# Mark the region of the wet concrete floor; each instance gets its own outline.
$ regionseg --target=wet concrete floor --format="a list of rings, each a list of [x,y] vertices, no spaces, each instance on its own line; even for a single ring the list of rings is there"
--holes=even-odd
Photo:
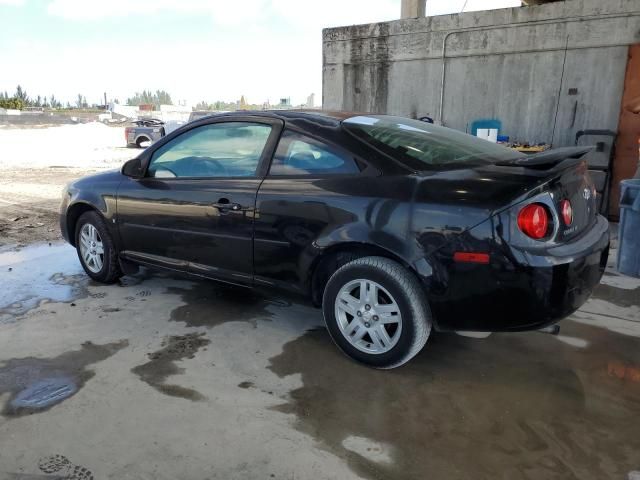
[[[435,332],[423,352],[405,367],[391,371],[378,371],[355,364],[338,351],[323,328],[321,313],[296,299],[180,278],[145,270],[112,286],[95,285],[80,273],[74,250],[56,243],[0,253],[0,478],[192,478],[539,479],[631,479],[640,469],[640,282],[609,270],[590,302],[563,323],[559,337],[538,333],[494,334],[482,340]]]

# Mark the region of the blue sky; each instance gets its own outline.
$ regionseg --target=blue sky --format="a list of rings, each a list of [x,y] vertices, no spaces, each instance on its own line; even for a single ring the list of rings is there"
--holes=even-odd
[[[31,96],[54,94],[63,100],[73,101],[80,92],[91,103],[99,102],[105,90],[110,98],[124,100],[135,92],[144,89],[163,89],[169,91],[174,99],[190,102],[223,100],[234,101],[244,94],[250,103],[277,102],[280,97],[290,96],[295,104],[302,103],[312,91],[321,99],[321,31],[323,27],[391,20],[399,17],[400,0],[58,0],[0,0],[0,91],[14,92],[19,82]],[[465,0],[427,0],[428,15],[459,12]],[[466,11],[519,5],[519,0],[467,0]]]

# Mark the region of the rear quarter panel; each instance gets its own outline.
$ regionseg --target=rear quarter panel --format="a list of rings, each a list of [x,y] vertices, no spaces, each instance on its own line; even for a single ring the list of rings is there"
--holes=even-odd
[[[267,177],[262,184],[257,195],[255,226],[254,261],[256,284],[267,284],[304,292],[308,291],[311,270],[321,256],[339,246],[363,244],[372,245],[386,250],[403,259],[413,258],[407,238],[410,232],[411,198],[415,183],[415,178],[404,176],[389,177],[347,176],[333,176],[322,178],[303,178]]]

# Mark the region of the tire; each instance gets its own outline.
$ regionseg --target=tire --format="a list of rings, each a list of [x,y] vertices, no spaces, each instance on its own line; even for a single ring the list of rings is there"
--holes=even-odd
[[[75,237],[75,243],[78,257],[83,268],[87,274],[93,279],[101,283],[108,284],[115,282],[123,275],[119,266],[117,253],[110,233],[102,216],[94,211],[90,211],[81,215],[76,224]],[[90,234],[95,230],[96,236],[94,237]]]
[[[399,263],[383,257],[364,257],[349,262],[334,272],[327,283],[323,296],[323,313],[327,328],[333,340],[342,351],[354,360],[376,368],[389,369],[401,366],[420,352],[426,343],[431,330],[431,314],[425,293],[417,278]]]
[[[145,137],[139,137],[136,141],[136,147],[139,148],[146,148],[142,146],[143,141],[144,142],[150,142],[151,140]]]

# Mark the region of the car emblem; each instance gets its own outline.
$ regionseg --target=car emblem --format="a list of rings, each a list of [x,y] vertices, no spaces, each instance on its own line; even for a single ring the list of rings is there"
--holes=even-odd
[[[584,188],[583,191],[583,198],[588,201],[591,197],[591,190],[588,188]]]

